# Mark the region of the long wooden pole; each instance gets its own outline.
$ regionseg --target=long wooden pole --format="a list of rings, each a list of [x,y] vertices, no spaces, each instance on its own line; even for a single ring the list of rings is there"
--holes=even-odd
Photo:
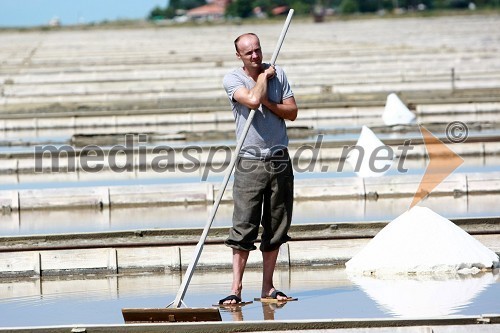
[[[221,187],[218,192],[216,200],[212,208],[211,212],[199,241],[198,242],[192,257],[174,301],[167,306],[179,308],[183,302],[183,299],[187,291],[188,286],[190,282],[195,268],[201,255],[203,248],[205,242],[221,201],[224,192],[227,186],[228,182],[238,158],[241,148],[246,137],[255,114],[255,110],[253,108],[249,114],[233,155],[226,174],[223,180]],[[289,27],[294,11],[293,9],[290,9],[277,44],[271,59],[271,65],[275,65],[275,63]]]

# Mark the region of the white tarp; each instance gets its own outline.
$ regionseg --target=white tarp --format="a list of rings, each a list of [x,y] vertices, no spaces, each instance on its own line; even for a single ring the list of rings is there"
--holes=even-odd
[[[376,275],[414,273],[430,273],[466,271],[471,272],[476,272],[483,268],[497,267],[500,259],[496,254],[455,224],[426,207],[415,206],[392,221],[377,234],[365,247],[350,260],[346,264],[347,272],[353,274],[372,274]]]

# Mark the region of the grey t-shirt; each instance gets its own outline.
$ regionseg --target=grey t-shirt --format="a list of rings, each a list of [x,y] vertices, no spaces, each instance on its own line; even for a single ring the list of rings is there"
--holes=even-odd
[[[277,116],[265,106],[261,105],[256,111],[251,125],[240,152],[240,156],[252,158],[261,158],[270,155],[279,150],[288,146],[288,138],[284,119]],[[250,112],[249,108],[233,99],[233,95],[239,88],[244,87],[251,89],[255,86],[256,82],[244,72],[243,68],[239,67],[224,76],[223,84],[231,104],[236,123],[236,133],[238,140],[240,137],[247,119]],[[293,93],[284,72],[279,66],[275,66],[276,74],[272,79],[268,80],[268,99],[276,103],[281,103],[286,99],[292,97]]]

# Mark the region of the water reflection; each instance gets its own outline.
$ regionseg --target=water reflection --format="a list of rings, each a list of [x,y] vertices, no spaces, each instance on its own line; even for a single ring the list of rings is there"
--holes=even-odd
[[[45,210],[24,210],[20,213],[14,212],[0,215],[0,235],[28,235],[54,233],[68,233],[147,229],[190,228],[203,228],[209,215],[212,206],[203,204],[195,205],[129,207],[114,207],[102,210],[95,209]],[[376,200],[353,199],[331,200],[316,200],[296,201],[294,208],[293,224],[329,223],[338,222],[373,221],[389,221],[400,215],[408,209],[411,198],[384,198]],[[500,195],[492,195],[464,196],[455,198],[448,196],[431,196],[425,200],[425,206],[448,219],[473,216],[478,217],[498,216],[497,205],[500,199]],[[231,225],[232,213],[232,203],[221,203],[212,227],[227,227]]]
[[[500,281],[498,272],[472,276],[429,278],[418,278],[412,277],[382,280],[365,277],[351,281],[342,268],[333,267],[278,269],[275,276],[275,287],[300,300],[279,305],[256,302],[233,310],[221,310],[223,321],[365,318],[401,317],[405,316],[476,315],[498,312],[499,305]],[[174,298],[181,281],[181,275],[178,271],[165,273],[100,276],[75,276],[71,277],[13,280],[0,279],[0,326],[69,325],[76,323],[89,324],[122,324],[121,308],[142,307],[149,308],[166,306]],[[189,307],[207,307],[228,294],[232,273],[228,270],[197,271],[194,275],[184,300]],[[249,270],[244,277],[243,300],[250,300],[260,294],[261,271]]]
[[[405,275],[388,277],[362,276],[356,276],[350,277],[351,281],[361,289],[380,306],[383,311],[395,317],[410,317],[414,318],[422,317],[448,316],[458,313],[474,302],[475,299],[491,285],[497,282],[499,276],[498,271],[496,273],[488,272],[471,275],[452,274],[454,275],[419,275],[413,276]]]
[[[275,320],[276,315],[276,311],[283,309],[288,303],[284,302],[280,303],[260,303],[262,310],[262,320]],[[221,311],[223,317],[230,317],[232,321],[244,321],[245,319],[244,313],[245,313],[244,307],[249,305],[240,306],[221,307],[220,311]],[[258,307],[258,305],[255,306]]]

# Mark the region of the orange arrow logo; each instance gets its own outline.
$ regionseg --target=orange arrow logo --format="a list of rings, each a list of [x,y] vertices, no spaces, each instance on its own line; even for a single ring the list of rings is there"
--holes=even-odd
[[[425,146],[429,159],[429,163],[424,174],[410,206],[410,209],[422,200],[443,181],[457,168],[465,161],[452,150],[449,147],[421,125],[419,125],[420,130],[424,140]]]

